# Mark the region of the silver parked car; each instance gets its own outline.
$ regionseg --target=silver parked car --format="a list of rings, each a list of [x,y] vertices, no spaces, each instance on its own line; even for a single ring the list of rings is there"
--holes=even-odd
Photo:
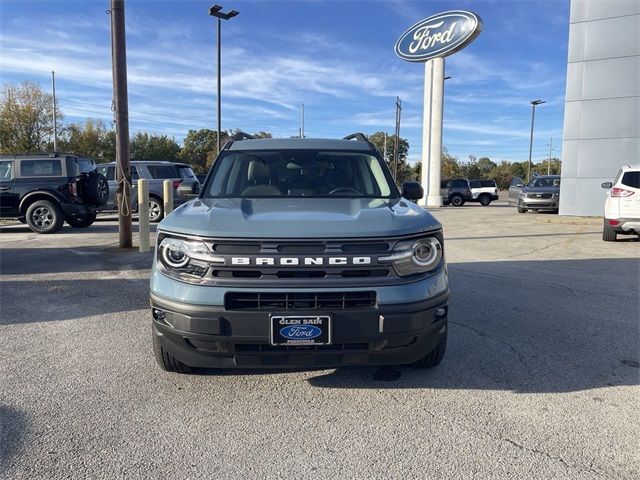
[[[517,205],[518,213],[524,213],[529,210],[538,211],[558,211],[559,207],[560,175],[542,175],[533,177],[525,187],[521,178],[515,177],[509,189],[509,203]]]
[[[137,198],[137,182],[139,178],[149,179],[149,216],[151,222],[158,222],[164,217],[163,194],[163,180],[173,180],[174,191],[184,179],[198,181],[190,165],[166,161],[130,161],[132,183],[131,196],[131,207],[133,212],[138,210]],[[105,176],[109,184],[110,196],[104,211],[118,211],[115,202],[115,193],[118,187],[115,178],[115,161],[111,163],[98,165],[97,170]],[[173,203],[175,208],[186,200],[180,198],[174,193]]]

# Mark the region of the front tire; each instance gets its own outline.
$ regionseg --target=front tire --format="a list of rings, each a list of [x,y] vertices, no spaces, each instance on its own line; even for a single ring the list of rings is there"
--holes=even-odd
[[[174,357],[165,349],[161,345],[157,338],[157,334],[154,330],[152,333],[153,339],[153,350],[156,361],[162,370],[175,373],[191,373],[192,369]]]
[[[529,210],[528,209],[517,206],[519,207],[517,209],[518,213],[525,213]]]
[[[443,339],[433,350],[423,357],[411,365],[415,368],[422,369],[427,369],[435,367],[440,364],[445,354],[447,341],[446,333]]]
[[[602,237],[603,241],[613,242],[617,241],[617,232],[611,227],[605,224],[603,228],[603,235]]]
[[[67,224],[74,228],[84,228],[88,227],[94,223],[96,218],[96,214],[88,214],[86,215],[76,215],[68,216],[66,219]]]
[[[459,194],[455,194],[450,197],[450,203],[454,206],[459,207],[464,205],[465,201],[463,196]]]
[[[26,222],[30,229],[36,233],[45,234],[55,233],[63,226],[64,220],[63,212],[58,205],[50,201],[44,200],[37,200],[29,206],[26,213]]]

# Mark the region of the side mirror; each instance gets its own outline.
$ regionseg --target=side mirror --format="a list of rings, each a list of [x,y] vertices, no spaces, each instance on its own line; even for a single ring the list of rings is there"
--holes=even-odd
[[[613,185],[613,183],[611,182],[605,182],[601,184],[601,187],[604,189],[611,189]]]
[[[195,198],[199,194],[200,186],[199,182],[196,180],[185,180],[180,183],[177,189],[177,195],[179,198],[186,199]]]
[[[402,196],[407,199],[413,201],[421,199],[424,195],[424,191],[419,182],[411,181],[407,181],[402,184]]]
[[[524,188],[524,184],[520,183],[519,183],[515,185],[517,186],[516,187],[520,188]]]

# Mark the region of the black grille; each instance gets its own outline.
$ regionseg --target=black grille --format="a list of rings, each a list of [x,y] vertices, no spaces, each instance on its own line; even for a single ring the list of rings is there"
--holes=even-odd
[[[372,291],[362,292],[332,292],[310,293],[287,293],[231,292],[227,293],[225,299],[225,306],[227,310],[278,310],[282,311],[295,310],[342,309],[368,308],[376,306],[376,293]]]
[[[540,194],[534,193],[529,193],[526,198],[530,198],[534,199],[539,198],[544,199],[548,199],[552,198],[552,194],[550,193],[544,193]]]

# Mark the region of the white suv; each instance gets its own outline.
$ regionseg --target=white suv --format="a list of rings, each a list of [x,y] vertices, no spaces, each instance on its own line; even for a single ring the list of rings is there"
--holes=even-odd
[[[618,234],[636,235],[640,236],[640,165],[629,165],[621,168],[618,173],[614,182],[606,182],[601,185],[604,189],[609,189],[605,203],[603,238],[604,241],[615,241]]]

